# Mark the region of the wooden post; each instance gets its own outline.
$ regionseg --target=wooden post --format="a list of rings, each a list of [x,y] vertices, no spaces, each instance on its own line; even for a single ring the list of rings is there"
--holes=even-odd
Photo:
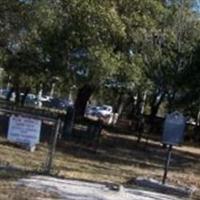
[[[50,174],[51,172],[53,161],[53,159],[56,147],[57,139],[59,132],[61,121],[61,120],[59,117],[56,123],[55,131],[52,138],[51,144],[49,146],[49,150],[47,158],[45,173]]]

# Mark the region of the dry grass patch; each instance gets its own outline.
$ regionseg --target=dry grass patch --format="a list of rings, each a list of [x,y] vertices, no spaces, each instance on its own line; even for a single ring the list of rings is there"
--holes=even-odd
[[[103,182],[109,182],[129,184],[134,177],[143,176],[154,178],[158,180],[162,179],[165,156],[166,152],[159,143],[151,141],[146,147],[144,143],[137,145],[135,137],[131,136],[118,135],[105,132],[100,146],[97,152],[90,151],[85,145],[82,145],[71,142],[60,142],[58,146],[54,161],[54,168],[57,173],[57,175],[66,178]],[[17,167],[23,170],[19,174],[15,173],[12,175],[6,171],[0,170],[0,179],[4,181],[4,186],[1,186],[0,192],[4,191],[5,195],[10,190],[6,187],[13,189],[12,183],[19,178],[32,174],[36,170],[41,169],[41,166],[45,163],[47,152],[47,145],[41,144],[35,152],[31,153],[16,146],[8,144],[5,139],[0,138],[0,161],[5,164]],[[190,147],[184,147],[182,148],[176,148],[173,152],[171,165],[167,181],[178,185],[195,186],[200,190],[200,152],[198,148]]]

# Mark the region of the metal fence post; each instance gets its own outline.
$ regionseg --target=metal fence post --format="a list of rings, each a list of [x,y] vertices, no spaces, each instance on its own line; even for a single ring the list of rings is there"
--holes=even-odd
[[[54,154],[56,149],[56,145],[59,132],[61,121],[61,120],[59,117],[56,123],[55,133],[53,135],[51,143],[49,146],[49,150],[47,158],[47,160],[45,168],[45,173],[50,174],[51,172],[53,161]]]

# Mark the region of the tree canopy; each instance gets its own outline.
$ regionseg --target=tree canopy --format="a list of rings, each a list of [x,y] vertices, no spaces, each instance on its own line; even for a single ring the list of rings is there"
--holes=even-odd
[[[194,88],[198,90],[192,83],[186,84],[185,76],[188,72],[192,80],[193,73],[196,77],[199,70],[198,66],[199,38],[200,33],[199,14],[197,1],[179,0],[181,1],[139,0],[96,0],[92,1],[88,0],[8,0],[2,0],[0,4],[0,57],[1,67],[11,76],[13,80],[19,84],[26,84],[34,87],[40,83],[47,84],[56,77],[59,77],[60,83],[69,87],[75,84],[78,88],[78,92],[77,96],[83,100],[77,99],[76,106],[79,107],[83,103],[83,107],[79,109],[82,114],[87,101],[95,90],[102,88],[107,84],[113,87],[119,93],[118,87],[124,85],[123,90],[130,93],[130,84],[134,93],[148,91],[151,97],[151,107],[158,108],[163,96],[167,100],[169,112],[176,105],[175,100],[185,92],[191,92]],[[157,112],[157,108],[153,111]]]

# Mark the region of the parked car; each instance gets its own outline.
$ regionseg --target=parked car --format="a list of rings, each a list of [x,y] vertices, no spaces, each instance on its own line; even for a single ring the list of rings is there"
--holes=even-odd
[[[42,95],[40,99],[40,101],[44,102],[48,102],[51,101],[52,97],[46,95]]]
[[[98,106],[89,106],[86,108],[85,115],[88,116],[97,116],[98,114],[98,110],[101,108]]]
[[[42,102],[37,99],[39,98],[35,97],[37,96],[33,94],[29,94],[26,96],[25,103],[27,105],[33,106],[37,106],[41,107],[42,106]]]
[[[27,96],[27,98],[34,99],[36,99],[36,95],[31,93],[30,92]]]
[[[9,89],[5,88],[0,88],[0,95],[2,98],[6,98],[9,92]]]
[[[4,99],[6,99],[10,91],[9,89],[3,89],[2,88],[0,97]],[[13,92],[10,98],[10,101],[14,101],[16,96],[15,92]]]
[[[105,117],[106,117],[110,116],[113,112],[113,110],[112,106],[106,105],[104,105],[99,108],[97,114],[98,112],[98,115]]]
[[[108,117],[108,116],[112,115],[113,111],[113,110],[112,106],[106,105],[102,105],[104,106],[90,106],[86,108],[85,115],[88,116],[104,117]]]
[[[104,106],[89,106],[86,108],[85,115],[86,118],[89,118],[93,120],[97,120],[101,118],[101,121],[102,119],[104,123],[109,124],[114,123],[112,122],[116,123],[117,117],[116,119],[116,115],[114,115],[112,106],[106,105],[102,105]]]
[[[53,108],[60,109],[67,109],[67,107],[72,105],[74,104],[70,101],[66,99],[54,98],[50,100],[49,106]]]

